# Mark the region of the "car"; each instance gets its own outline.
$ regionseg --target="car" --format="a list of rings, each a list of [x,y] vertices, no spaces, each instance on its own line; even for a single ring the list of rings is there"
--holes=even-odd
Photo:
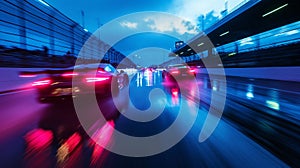
[[[181,79],[192,78],[196,76],[196,69],[189,66],[185,64],[173,64],[175,65],[170,65],[165,69],[162,71],[162,75],[163,79],[167,80],[171,80],[172,81]]]
[[[87,95],[95,93],[98,99],[104,98],[110,96],[115,96],[118,94],[120,87],[128,84],[120,83],[121,82],[128,82],[128,80],[120,80],[119,74],[115,68],[112,65],[104,63],[97,64],[82,64],[67,68],[46,70],[37,72],[21,72],[21,75],[27,75],[46,74],[48,77],[32,82],[32,86],[36,88],[38,92],[38,101],[42,103],[49,103],[68,99],[73,98],[77,96],[83,95]],[[121,77],[125,77],[122,73]]]

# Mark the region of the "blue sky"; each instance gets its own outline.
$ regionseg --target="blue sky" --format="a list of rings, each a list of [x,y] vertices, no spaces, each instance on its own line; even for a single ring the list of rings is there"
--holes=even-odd
[[[85,26],[89,31],[94,31],[98,28],[98,23],[103,24],[115,18],[128,14],[136,12],[149,11],[155,11],[166,12],[177,15],[186,19],[193,21],[201,14],[204,14],[214,9],[217,13],[224,9],[225,0],[149,0],[145,1],[139,0],[127,0],[129,1],[121,0],[43,0],[50,4],[72,19],[82,24],[81,12],[83,9],[85,16]],[[245,0],[228,0],[228,8],[231,9],[239,3]]]
[[[137,0],[68,0],[44,0],[48,3],[75,21],[82,25],[82,20],[81,11],[84,11],[84,20],[85,28],[92,32],[92,33],[97,30],[99,25],[104,25],[122,16],[123,20],[118,20],[119,25],[114,25],[111,31],[118,32],[134,31],[138,32],[141,30],[151,31],[151,33],[134,34],[119,41],[114,47],[126,55],[131,55],[144,48],[151,47],[161,48],[165,50],[170,50],[170,48],[174,48],[174,43],[177,39],[173,37],[179,37],[180,40],[186,41],[199,33],[195,26],[197,23],[197,17],[202,14],[205,14],[212,10],[215,10],[217,14],[224,9],[225,0],[154,0],[149,0],[145,1]],[[129,18],[124,16],[138,12],[143,12],[146,11],[150,11],[165,12],[172,15],[180,17],[180,19],[168,16],[164,17],[157,15],[150,16],[141,14],[140,17],[135,17]],[[228,0],[228,7],[230,11],[234,6],[243,1],[244,0]],[[160,52],[164,54],[159,56],[164,60],[168,59],[166,53]],[[148,59],[139,62],[142,64],[144,62],[149,64],[151,61]],[[143,55],[139,57],[143,59]],[[150,52],[150,49],[145,51]],[[147,55],[152,55],[148,53]]]
[[[85,16],[85,27],[89,30],[94,32],[97,28],[99,23],[104,24],[113,19],[124,15],[136,12],[147,11],[166,11],[170,5],[170,1],[146,0],[148,1],[135,0],[131,0],[127,1],[123,0],[44,0],[53,6],[72,19],[76,21],[82,25],[82,21],[81,12],[83,9]]]

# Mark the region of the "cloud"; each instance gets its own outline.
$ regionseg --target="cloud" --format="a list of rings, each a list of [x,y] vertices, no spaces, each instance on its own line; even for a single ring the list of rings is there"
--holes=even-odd
[[[188,0],[190,1],[182,0],[174,0],[172,4],[170,5],[169,12],[178,15],[178,16],[188,20],[194,24],[198,24],[198,18],[200,15],[204,15],[213,10],[217,13],[220,14],[221,11],[225,9],[225,1],[223,0],[209,0],[211,1],[203,0]],[[235,6],[244,1],[245,0],[227,0],[228,2],[228,7],[229,11],[233,9]]]
[[[123,22],[122,22],[119,24],[123,27],[126,27],[132,29],[136,29],[138,25],[139,24],[135,22],[131,22],[125,21]]]
[[[199,32],[195,29],[195,25],[194,25],[190,22],[177,17],[171,16],[170,17],[166,16],[156,15],[157,16],[153,16],[145,18],[144,21],[151,30],[157,31],[162,33],[169,32],[175,32],[179,34],[180,35],[186,34],[190,34],[194,35],[198,33]]]

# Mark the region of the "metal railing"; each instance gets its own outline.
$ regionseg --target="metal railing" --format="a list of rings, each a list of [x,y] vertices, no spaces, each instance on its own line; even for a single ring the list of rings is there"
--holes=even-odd
[[[69,51],[72,54],[77,55],[83,44],[92,33],[87,32],[79,25],[49,5],[46,5],[43,1],[29,0],[5,0],[0,2],[0,45],[10,48],[13,47],[30,50],[48,50],[50,55],[63,55]]]
[[[7,62],[7,60],[12,60],[11,64],[18,60],[22,62],[27,57],[26,61],[36,59],[41,59],[40,56],[53,57],[57,57],[67,55],[78,56],[79,52],[83,55],[84,59],[90,59],[90,60],[99,58],[99,56],[103,56],[106,61],[115,64],[121,62],[125,56],[111,47],[89,32],[77,23],[66,16],[52,6],[41,0],[2,0],[0,3],[0,54],[2,58],[0,62]],[[82,47],[88,38],[90,40],[89,45],[85,45],[84,50]],[[127,61],[129,65],[134,63]]]

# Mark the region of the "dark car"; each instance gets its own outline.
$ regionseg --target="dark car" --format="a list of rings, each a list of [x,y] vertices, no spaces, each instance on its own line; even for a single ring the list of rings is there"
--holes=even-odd
[[[189,78],[197,76],[196,75],[196,69],[194,68],[189,67],[188,65],[182,64],[174,64],[176,65],[172,65],[168,66],[164,71],[163,69],[162,75],[163,79],[168,80],[177,80]]]
[[[38,100],[43,103],[54,102],[52,101],[66,99],[74,97],[81,95],[86,95],[95,93],[98,98],[117,95],[119,90],[119,82],[125,80],[118,80],[119,75],[115,68],[109,64],[99,63],[101,64],[87,64],[77,65],[73,67],[66,68],[57,70],[48,70],[37,72],[24,72],[21,74],[46,74],[48,77],[39,80],[32,83],[32,86],[36,87],[38,91]]]

